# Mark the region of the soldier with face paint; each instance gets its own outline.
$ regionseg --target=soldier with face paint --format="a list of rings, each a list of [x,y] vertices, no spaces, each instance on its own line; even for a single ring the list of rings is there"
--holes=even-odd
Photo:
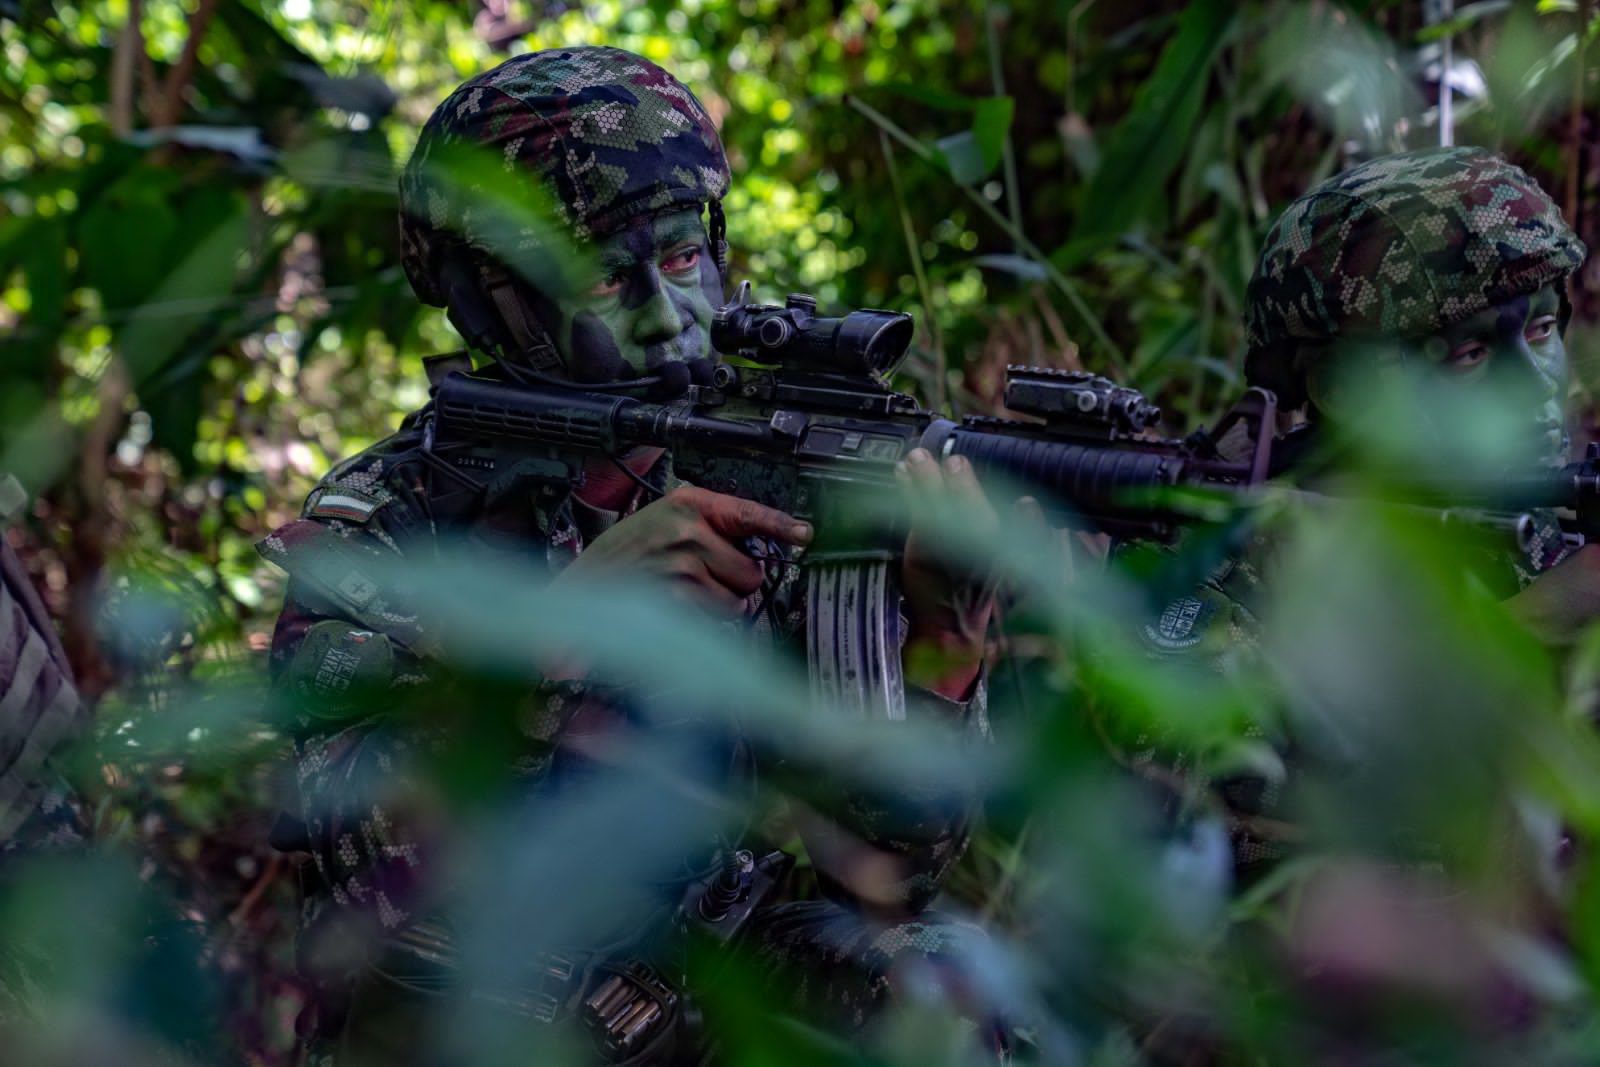
[[[1248,383],[1271,390],[1298,423],[1274,449],[1280,462],[1313,482],[1323,467],[1337,467],[1374,424],[1372,410],[1384,396],[1407,396],[1405,461],[1429,462],[1441,455],[1487,455],[1508,473],[1567,461],[1565,418],[1568,364],[1561,336],[1570,314],[1565,285],[1586,252],[1546,193],[1523,171],[1481,148],[1458,147],[1414,151],[1376,159],[1336,175],[1295,200],[1270,229],[1248,287],[1245,317],[1249,346],[1245,369]],[[1157,656],[1201,657],[1222,667],[1257,644],[1260,553],[1221,562],[1201,586],[1169,607],[1145,629],[1147,642]],[[1518,611],[1557,640],[1600,610],[1592,547],[1573,553],[1552,514],[1534,513],[1534,534],[1524,548],[1486,562],[1484,577],[1500,583]],[[1247,839],[1237,844],[1239,866],[1247,873],[1278,854],[1274,845]],[[1480,447],[1485,418],[1501,430],[1498,448]]]
[[[1426,149],[1382,158],[1336,176],[1294,202],[1272,229],[1249,286],[1246,320],[1250,343],[1246,379],[1275,391],[1286,408],[1305,408],[1304,442],[1361,433],[1363,410],[1380,388],[1392,385],[1425,402],[1415,414],[1418,459],[1443,454],[1469,455],[1486,419],[1500,434],[1492,461],[1512,470],[1567,462],[1569,448],[1565,412],[1570,369],[1562,335],[1571,314],[1565,284],[1587,254],[1550,199],[1522,170],[1479,148]],[[1512,587],[1580,588],[1583,565],[1563,569],[1563,577],[1546,583],[1538,578],[1573,555],[1549,515],[1535,515],[1536,536],[1513,566]]]
[[[408,754],[427,741],[363,710],[429,689],[443,668],[421,607],[366,575],[366,562],[425,558],[437,538],[458,537],[546,560],[558,584],[596,573],[668,580],[711,612],[788,632],[805,621],[792,579],[776,586],[746,548],[753,538],[792,555],[812,537],[808,524],[758,504],[676,483],[668,454],[650,448],[588,466],[578,487],[516,481],[497,485],[469,529],[444,529],[430,510],[425,449],[428,409],[408,417],[398,433],[336,468],[309,497],[302,518],[267,537],[260,550],[292,577],[271,650],[275,681],[308,709],[297,744],[300,818],[285,842],[311,855],[303,960],[322,993],[306,1028],[320,1035],[322,1054],[341,1044],[391,1063],[424,1062],[426,1015],[371,975],[452,966],[451,929],[438,913],[433,840],[411,807],[428,789],[407,779]],[[568,48],[520,56],[460,86],[429,119],[400,183],[404,269],[421,300],[446,309],[488,375],[531,375],[599,386],[645,379],[658,397],[710,379],[710,320],[724,298],[726,161],[714,126],[695,95],[660,67],[616,48]],[[805,973],[794,1008],[847,1029],[864,1025],[895,985],[891,974],[941,972],[977,931],[924,911],[966,844],[973,801],[931,789],[927,802],[850,797],[852,863],[879,871],[869,905],[845,872],[820,871],[831,899],[767,908],[748,934],[775,983]],[[951,723],[976,742],[987,734],[980,666],[992,594],[984,581],[945,567],[912,541],[903,567],[908,643],[940,654],[907,654],[908,707]],[[543,684],[515,710],[528,748],[507,755],[527,782],[562,780],[605,746],[595,740],[630,723],[626,697],[588,683],[581,667],[545,668]],[[577,948],[589,965],[549,967],[540,989],[508,1003],[538,1003],[541,1022],[575,1023],[600,957]],[[964,492],[979,520],[993,517],[967,465],[941,466],[923,452],[909,457],[905,479]],[[644,1013],[626,1062],[672,1062],[664,1015]],[[383,959],[363,967],[331,947],[358,941],[374,933]],[[376,781],[388,801],[352,795],[352,783]],[[430,370],[463,366],[461,358],[436,362]]]
[[[1298,425],[1276,449],[1285,466],[1337,462],[1341,449],[1372,429],[1371,407],[1385,392],[1422,400],[1407,411],[1410,459],[1425,462],[1442,455],[1483,455],[1481,422],[1457,414],[1489,415],[1501,439],[1491,458],[1508,472],[1567,461],[1565,418],[1568,364],[1562,336],[1570,311],[1564,286],[1586,253],[1550,199],[1524,172],[1481,148],[1443,148],[1382,157],[1333,177],[1294,201],[1270,230],[1248,287],[1245,317],[1249,346],[1245,368],[1247,383],[1273,391],[1283,412],[1298,413]],[[1227,657],[1228,650],[1253,643],[1256,570],[1242,561],[1226,561],[1173,617],[1199,620],[1176,640],[1158,623],[1148,629],[1157,652]],[[1550,515],[1535,514],[1535,534],[1525,552],[1509,561],[1508,593],[1526,589],[1530,618],[1569,630],[1600,603],[1589,594],[1582,564],[1552,582],[1533,580],[1573,555]]]
[[[1406,472],[1444,457],[1483,456],[1487,480],[1568,462],[1565,405],[1570,372],[1562,335],[1570,315],[1566,286],[1587,253],[1549,197],[1525,172],[1482,148],[1425,149],[1376,159],[1332,177],[1295,200],[1269,231],[1247,291],[1247,382],[1271,390],[1294,425],[1275,446],[1275,459],[1306,486],[1380,458]],[[1297,880],[1284,948],[1310,1005],[1394,1004],[1399,996],[1435,997],[1490,1034],[1489,1005],[1523,998],[1525,1012],[1538,997],[1462,931],[1493,928],[1505,918],[1472,912],[1482,902],[1428,873],[1341,857],[1333,857]],[[1556,643],[1600,615],[1600,547],[1572,548],[1552,514],[1534,512],[1531,539],[1483,555],[1480,576],[1501,589],[1513,610]],[[1193,658],[1224,669],[1254,653],[1262,629],[1255,610],[1270,572],[1273,545],[1259,543],[1218,565],[1200,587],[1177,601],[1145,630],[1154,655]],[[1272,780],[1253,775],[1216,783],[1229,819],[1235,875],[1256,881],[1281,862],[1299,840],[1282,795],[1332,762],[1346,775],[1364,759],[1358,747],[1329,754],[1318,737],[1277,738],[1285,766]],[[1363,1015],[1336,1015],[1326,1034],[1307,1030],[1299,1048],[1306,1062],[1341,1062],[1378,1055]],[[1541,825],[1529,809],[1519,812],[1533,832],[1504,844],[1504,867],[1554,868],[1556,827]],[[1459,953],[1449,991],[1428,986],[1427,963],[1448,949]],[[1371,937],[1384,916],[1399,916],[1404,936]],[[1404,423],[1405,435],[1375,443],[1383,421]],[[1493,448],[1479,438],[1493,431]]]

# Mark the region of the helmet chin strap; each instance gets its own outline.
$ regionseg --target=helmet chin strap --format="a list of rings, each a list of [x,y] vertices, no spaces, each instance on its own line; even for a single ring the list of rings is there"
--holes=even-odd
[[[511,342],[510,352],[515,353],[515,358],[500,360],[514,376],[520,364],[538,373],[566,375],[567,370],[557,350],[542,325],[536,321],[510,273],[495,263],[486,263],[479,267],[484,287],[509,334]]]
[[[543,369],[563,370],[559,356],[543,330],[532,318],[517,295],[509,274],[499,265],[472,254],[463,247],[454,247],[442,254],[438,274],[449,320],[471,348],[489,355],[514,374],[518,363],[536,364]]]

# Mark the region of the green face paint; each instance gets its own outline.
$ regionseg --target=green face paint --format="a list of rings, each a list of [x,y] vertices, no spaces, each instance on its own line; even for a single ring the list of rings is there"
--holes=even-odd
[[[1569,362],[1561,335],[1561,297],[1555,285],[1548,284],[1533,292],[1508,300],[1453,324],[1423,342],[1423,351],[1436,373],[1464,396],[1516,412],[1519,423],[1526,412],[1531,450],[1555,464],[1564,460],[1567,447],[1565,405],[1569,379]]]
[[[1326,419],[1359,436],[1378,432],[1378,423],[1386,423],[1424,452],[1481,468],[1484,464],[1523,467],[1529,463],[1559,465],[1567,459],[1568,439],[1564,414],[1570,367],[1561,336],[1561,293],[1556,284],[1548,284],[1457,321],[1434,334],[1409,338],[1368,338],[1342,342],[1331,355],[1313,365],[1307,375],[1313,402]]]
[[[714,312],[723,300],[722,283],[698,209],[688,209],[638,221],[594,246],[598,275],[588,288],[552,301],[540,310],[570,376],[576,382],[593,383],[618,381],[661,372],[669,363],[685,364],[693,381],[706,376],[715,359],[709,344],[709,328]]]

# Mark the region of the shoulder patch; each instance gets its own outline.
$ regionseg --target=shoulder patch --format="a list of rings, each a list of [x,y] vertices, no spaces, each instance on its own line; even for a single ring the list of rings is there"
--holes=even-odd
[[[1145,637],[1152,646],[1165,651],[1179,651],[1194,647],[1203,640],[1217,612],[1217,605],[1208,598],[1186,594],[1175,599],[1164,608],[1156,620],[1143,625]]]
[[[366,523],[387,501],[374,495],[344,486],[331,486],[319,492],[307,512],[307,517],[335,519],[356,523]]]
[[[304,710],[321,718],[341,718],[390,684],[394,675],[395,656],[392,643],[386,635],[337,620],[326,620],[308,629],[283,676],[294,693],[305,699]]]
[[[1197,656],[1208,656],[1223,653],[1240,639],[1239,626],[1248,624],[1249,615],[1240,603],[1225,591],[1207,582],[1171,600],[1154,618],[1150,618],[1140,627],[1145,643],[1155,653]]]

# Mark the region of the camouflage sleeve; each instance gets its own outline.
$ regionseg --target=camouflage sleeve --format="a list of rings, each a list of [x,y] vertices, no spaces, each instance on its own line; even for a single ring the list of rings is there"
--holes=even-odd
[[[388,634],[367,629],[365,623],[322,613],[293,585],[273,637],[272,658],[275,691],[288,697],[296,721],[295,772],[304,837],[320,885],[338,906],[375,918],[383,930],[393,930],[406,922],[423,887],[423,836],[415,814],[422,805],[425,777],[415,774],[416,743],[392,722],[358,712],[362,698],[424,682],[428,675],[413,653]]]
[[[263,556],[290,573],[289,592],[273,636],[271,657],[274,691],[288,700],[296,726],[296,771],[303,836],[324,894],[342,909],[373,919],[384,932],[392,932],[410,921],[424,898],[443,888],[430,883],[431,842],[439,839],[444,812],[425,765],[440,745],[451,718],[433,711],[452,699],[452,688],[425,627],[404,596],[382,580],[402,548],[375,523],[319,515],[280,528],[259,546]],[[529,750],[509,756],[510,771],[528,770],[529,757],[559,729],[562,709],[554,689],[528,695],[528,707],[512,710],[530,741]]]
[[[1261,624],[1255,609],[1261,584],[1258,559],[1248,556],[1224,558],[1191,590],[1173,598],[1141,623],[1138,639],[1150,657],[1176,664],[1186,664],[1225,678],[1248,677],[1260,667]],[[1289,855],[1294,829],[1285,821],[1284,804],[1288,770],[1295,756],[1290,738],[1279,733],[1269,736],[1253,726],[1253,739],[1266,745],[1275,759],[1262,761],[1255,769],[1207,780],[1210,793],[1226,822],[1232,857],[1232,876],[1241,884],[1250,884]],[[1140,736],[1136,765],[1179,776],[1188,774],[1186,753],[1172,751],[1167,738]]]
[[[796,820],[823,890],[833,901],[885,915],[917,915],[927,908],[966,849],[980,808],[980,798],[968,787],[932,780],[916,790],[870,782],[841,768],[800,766],[781,760],[769,769],[801,805]],[[962,744],[983,745],[989,738],[986,677],[981,673],[966,701],[953,701],[922,687],[907,687],[906,717],[951,726]],[[790,641],[804,633],[804,597],[797,597],[789,615]]]
[[[66,657],[47,614],[18,559],[0,535],[0,845],[23,847],[59,839],[58,829],[76,837],[75,819],[63,783],[46,762],[52,753],[80,729],[83,707],[72,681]],[[41,819],[42,813],[61,816]]]

